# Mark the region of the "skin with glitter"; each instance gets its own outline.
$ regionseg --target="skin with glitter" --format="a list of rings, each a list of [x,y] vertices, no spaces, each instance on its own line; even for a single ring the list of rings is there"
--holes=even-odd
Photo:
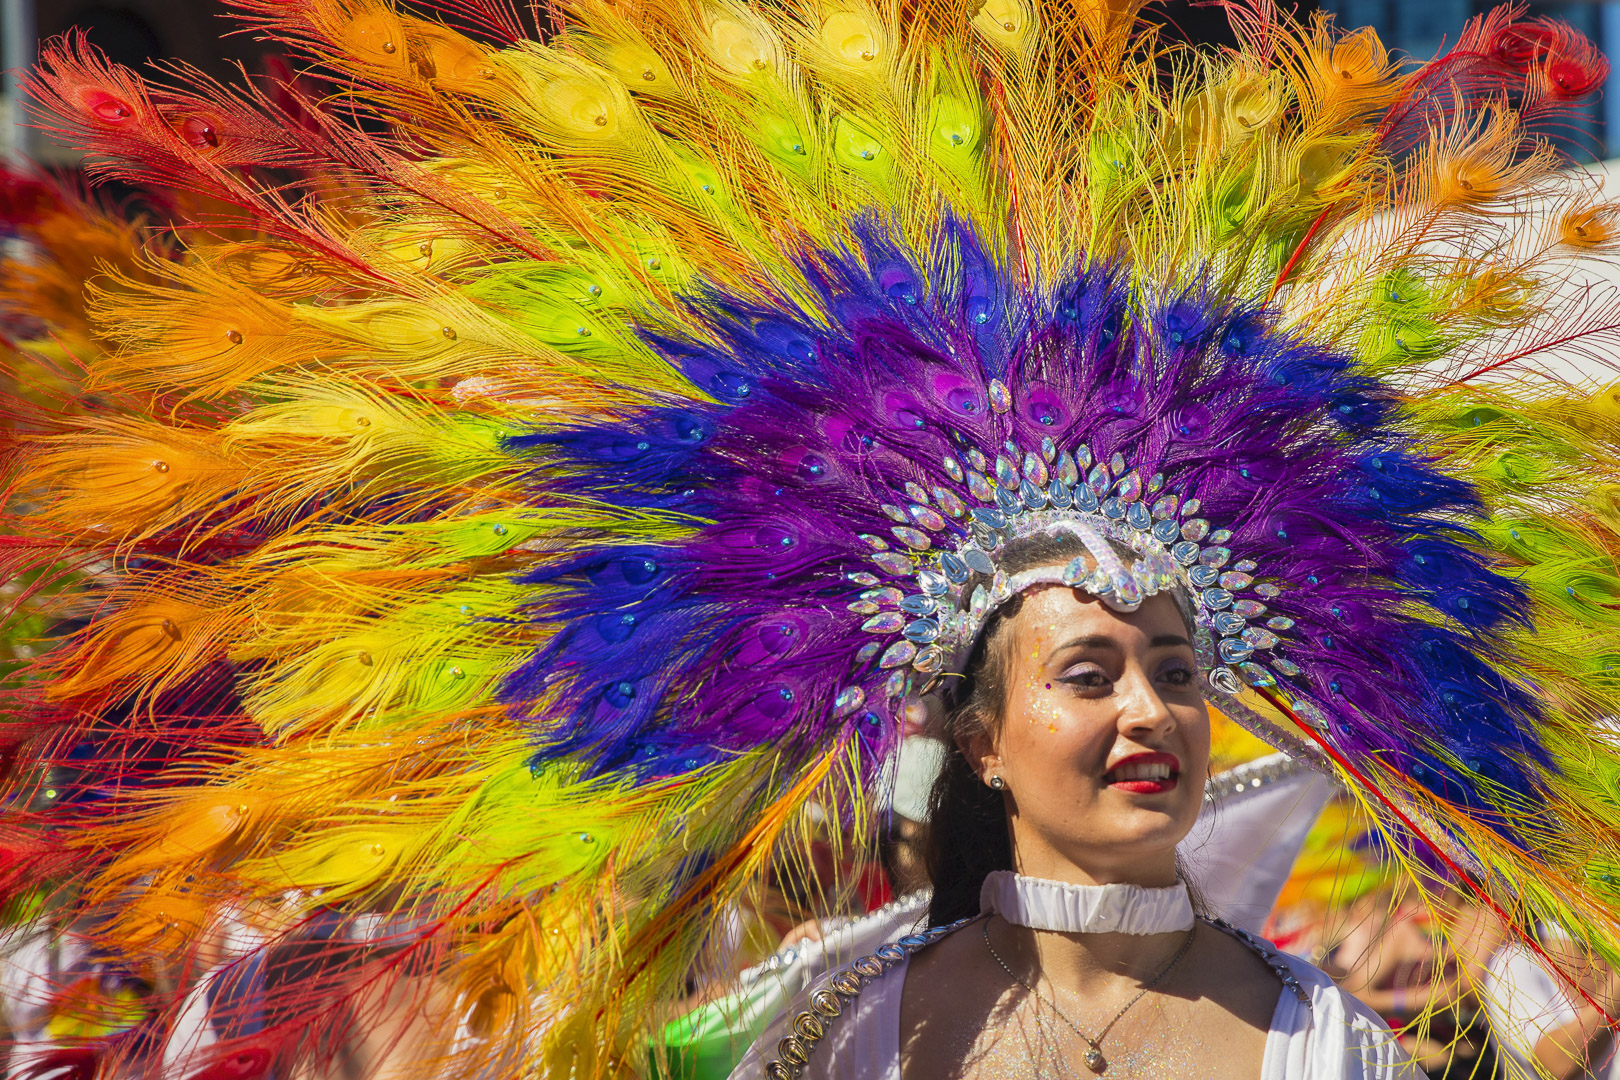
[[[1013,674],[1002,712],[987,738],[964,749],[983,781],[1002,778],[1016,869],[1023,874],[1086,885],[1120,883],[1162,888],[1176,881],[1175,849],[1196,820],[1209,759],[1209,723],[1186,627],[1168,596],[1152,597],[1134,613],[1120,614],[1074,588],[1050,587],[1029,593],[1018,614],[995,632],[1012,635]],[[996,963],[978,928],[952,935],[911,960],[901,1005],[902,1077],[1093,1077],[1083,1061],[1089,1045],[1074,1028],[1094,1036],[1187,944],[1187,931],[1154,935],[1066,934],[1018,928],[992,916],[988,928],[992,948],[1035,993],[1031,994]],[[1278,981],[1246,948],[1219,932],[1200,926],[1180,962],[1115,1024],[1101,1044],[1108,1078],[1253,1078],[1260,1074],[1265,1038],[1279,995]]]

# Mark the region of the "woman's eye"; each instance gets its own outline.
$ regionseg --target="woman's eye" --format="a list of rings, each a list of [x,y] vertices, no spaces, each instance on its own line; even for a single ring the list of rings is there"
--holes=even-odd
[[[1111,682],[1106,673],[1096,666],[1070,670],[1060,677],[1059,681],[1068,685],[1084,689],[1089,689],[1105,687]]]
[[[1185,687],[1191,685],[1194,680],[1193,672],[1184,667],[1177,666],[1164,670],[1160,676],[1161,680],[1175,687]]]

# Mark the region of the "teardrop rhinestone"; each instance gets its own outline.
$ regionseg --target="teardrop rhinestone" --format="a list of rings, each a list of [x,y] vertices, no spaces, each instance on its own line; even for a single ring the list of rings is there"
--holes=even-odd
[[[878,604],[868,601],[857,601],[848,604],[845,609],[854,614],[865,616],[876,614],[881,610]]]
[[[1059,455],[1055,463],[1055,472],[1056,478],[1067,486],[1072,487],[1078,483],[1080,474],[1073,457],[1065,451]]]
[[[890,576],[910,576],[915,570],[915,565],[909,557],[891,551],[871,556],[871,561]]]
[[[993,500],[994,494],[993,489],[988,480],[982,473],[976,470],[970,470],[967,474],[967,487],[971,495],[977,500],[984,502],[989,502]]]
[[[949,517],[959,519],[966,513],[966,505],[960,498],[948,489],[941,487],[935,487],[931,491],[934,503]]]
[[[944,530],[947,524],[943,516],[928,507],[913,504],[907,511],[912,523],[926,530],[937,532]]]
[[[1122,454],[1116,451],[1111,457],[1109,462],[1110,468],[1114,475],[1118,476],[1123,474],[1126,470],[1127,464]]]
[[[1078,469],[1082,471],[1090,469],[1093,464],[1093,455],[1088,445],[1082,444],[1076,447],[1073,455]]]
[[[1015,487],[1021,482],[1016,466],[1005,455],[998,455],[995,464],[995,473],[998,484],[1004,487]]]
[[[1146,488],[1146,494],[1151,495],[1155,494],[1164,487],[1165,479],[1163,473],[1154,473],[1148,481]]]
[[[878,654],[882,647],[880,642],[873,641],[861,646],[855,654],[857,663],[864,663],[870,660]]]
[[[1230,592],[1220,588],[1204,589],[1200,595],[1200,599],[1204,607],[1212,611],[1222,610],[1231,606],[1233,598]]]
[[[1104,516],[1109,519],[1117,521],[1124,518],[1126,510],[1126,504],[1117,497],[1110,497],[1102,503],[1101,509]]]
[[[1280,640],[1277,635],[1266,629],[1259,627],[1250,627],[1242,633],[1243,640],[1254,649],[1260,650],[1273,648]]]
[[[1047,487],[1047,497],[1053,507],[1057,509],[1069,509],[1073,503],[1072,494],[1068,486],[1064,485],[1060,480],[1053,480]]]
[[[1247,573],[1251,573],[1258,568],[1258,564],[1254,560],[1246,559],[1240,561],[1233,566],[1234,570]]]
[[[1122,477],[1115,485],[1115,494],[1128,501],[1134,501],[1140,499],[1143,491],[1143,482],[1139,471],[1133,469]]]
[[[971,513],[974,520],[988,528],[996,530],[1006,529],[1008,523],[1006,517],[1000,510],[991,508],[974,508]]]
[[[904,489],[909,499],[913,502],[926,505],[929,501],[927,491],[920,485],[911,481],[907,481],[904,485]]]
[[[835,697],[833,703],[835,716],[841,717],[849,715],[860,708],[865,702],[865,692],[861,687],[851,686],[843,689]]]
[[[845,578],[853,584],[864,586],[872,586],[878,584],[878,580],[875,576],[863,571],[858,571],[845,574]]]
[[[1226,667],[1214,667],[1206,677],[1208,683],[1217,691],[1225,694],[1234,695],[1242,692],[1243,687],[1231,669]]]
[[[891,672],[884,684],[884,696],[888,699],[895,699],[904,695],[909,684],[909,673],[901,667]]]
[[[879,667],[883,669],[892,669],[910,664],[917,652],[917,646],[911,642],[902,640],[890,645],[883,653],[879,661]]]
[[[1190,583],[1199,588],[1217,585],[1219,578],[1219,572],[1213,568],[1201,565],[1193,565],[1187,569],[1187,576]]]
[[[1001,487],[995,490],[995,502],[1003,511],[1010,515],[1017,516],[1023,512],[1024,506],[1018,496],[1016,488]]]
[[[944,552],[940,558],[940,569],[951,583],[957,585],[964,584],[971,575],[971,571],[963,560],[956,553]]]
[[[1152,535],[1162,543],[1173,543],[1179,538],[1179,526],[1177,522],[1168,519],[1155,522],[1152,527]]]
[[[1247,588],[1254,582],[1251,575],[1229,571],[1221,575],[1220,583],[1222,587],[1234,591],[1239,591]]]
[[[860,629],[864,632],[873,633],[894,633],[899,631],[905,623],[903,616],[896,612],[888,612],[872,617],[863,622]]]
[[[1040,487],[1045,487],[1050,480],[1050,476],[1046,462],[1043,458],[1033,453],[1029,453],[1024,456],[1023,463],[1023,475],[1025,479]]]
[[[1296,624],[1293,619],[1283,616],[1276,616],[1267,620],[1266,626],[1272,630],[1285,631],[1290,629]]]
[[[987,471],[987,461],[982,452],[975,448],[971,448],[967,450],[966,455],[970,467],[982,473]]]
[[[1246,662],[1239,665],[1238,670],[1245,680],[1252,686],[1275,686],[1276,680],[1272,673],[1260,665],[1252,662]]]
[[[1253,618],[1265,613],[1266,609],[1265,605],[1251,599],[1243,599],[1234,603],[1232,610],[1246,618]]]
[[[959,462],[951,456],[945,456],[942,460],[942,466],[947,476],[955,482],[960,483],[964,480],[964,472]]]
[[[1210,534],[1210,539],[1212,543],[1221,544],[1225,544],[1232,538],[1233,534],[1231,530],[1227,529],[1219,529]]]
[[[906,511],[901,507],[890,504],[881,504],[879,507],[880,512],[893,521],[900,523],[904,523],[908,521]]]
[[[1218,652],[1222,660],[1229,664],[1236,663],[1246,660],[1252,655],[1253,649],[1239,638],[1225,638],[1218,644]]]
[[[1282,657],[1272,657],[1270,662],[1274,670],[1285,676],[1292,677],[1300,675],[1302,670],[1296,664]]]
[[[1175,516],[1179,502],[1179,497],[1173,494],[1162,496],[1152,504],[1152,516],[1156,519],[1167,519]]]
[[[1072,492],[1074,505],[1076,509],[1087,512],[1097,511],[1099,504],[1097,496],[1092,488],[1087,484],[1080,484],[1073,487]]]
[[[1106,466],[1099,464],[1092,468],[1087,478],[1087,484],[1100,499],[1108,493],[1112,483],[1112,478]]]
[[[1207,520],[1199,518],[1193,518],[1183,522],[1181,529],[1181,535],[1186,540],[1197,542],[1204,540],[1209,535],[1209,524]]]
[[[1200,551],[1199,545],[1190,541],[1182,541],[1173,545],[1170,551],[1173,558],[1184,566],[1189,566],[1196,562]]]
[[[974,619],[981,619],[989,610],[992,602],[989,592],[981,585],[975,587],[970,599],[969,610]]]
[[[931,596],[938,597],[946,595],[949,590],[949,583],[944,576],[934,571],[925,570],[918,573],[917,582],[922,591]]]
[[[918,651],[913,661],[914,670],[927,674],[935,673],[943,669],[945,657],[944,651],[938,645],[931,645]]]
[[[926,550],[932,547],[932,540],[924,533],[918,529],[902,526],[897,526],[891,529],[892,534],[903,544],[909,548],[916,550]]]
[[[928,619],[918,619],[908,624],[904,629],[903,633],[907,639],[918,644],[926,644],[931,643],[939,637],[939,626],[936,620]]]
[[[1280,594],[1280,590],[1278,586],[1268,583],[1263,583],[1255,587],[1255,594],[1263,598],[1268,599],[1273,598]]]
[[[1246,620],[1232,611],[1223,611],[1215,614],[1211,619],[1212,626],[1223,636],[1231,636],[1240,634],[1248,628]]]
[[[918,594],[906,597],[900,601],[899,606],[902,611],[915,616],[923,616],[932,614],[937,610],[938,604],[934,598],[923,594]]]
[[[1041,510],[1048,504],[1047,496],[1044,490],[1029,480],[1024,480],[1019,487],[1019,494],[1025,505],[1032,510]]]
[[[1201,508],[1201,500],[1195,498],[1186,500],[1181,509],[1182,514],[1190,516],[1198,514]]]
[[[1090,566],[1087,562],[1085,556],[1078,556],[1070,561],[1065,567],[1062,573],[1062,581],[1069,585],[1078,585],[1084,581],[1090,572]]]
[[[1218,568],[1224,566],[1230,559],[1232,553],[1229,547],[1218,546],[1208,546],[1203,549],[1199,556],[1199,562],[1207,567]]]
[[[1011,408],[1011,394],[1005,383],[998,379],[992,379],[988,387],[988,397],[992,410],[999,414],[1006,414]]]
[[[1043,459],[1047,462],[1053,462],[1057,451],[1055,440],[1051,436],[1047,436],[1042,439],[1040,446],[1040,451]]]
[[[1127,522],[1135,529],[1145,532],[1149,530],[1153,524],[1147,508],[1142,502],[1131,502],[1127,504],[1126,516]]]

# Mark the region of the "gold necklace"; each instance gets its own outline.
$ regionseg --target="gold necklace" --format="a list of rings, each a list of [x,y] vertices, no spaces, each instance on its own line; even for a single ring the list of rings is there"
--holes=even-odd
[[[1151,989],[1165,979],[1189,950],[1196,931],[1196,924],[1190,929],[1181,947],[1168,963],[1133,996],[1114,1016],[1095,1038],[1086,1035],[1058,1006],[1055,1001],[1040,994],[1036,987],[1015,973],[995,949],[989,937],[989,919],[983,923],[983,937],[987,948],[994,959],[1011,978],[1039,1001],[1045,1000],[1055,1015],[1088,1045],[1083,1060],[1092,1073],[1101,1074],[1107,1067],[1107,1061],[1099,1045],[1119,1020]]]

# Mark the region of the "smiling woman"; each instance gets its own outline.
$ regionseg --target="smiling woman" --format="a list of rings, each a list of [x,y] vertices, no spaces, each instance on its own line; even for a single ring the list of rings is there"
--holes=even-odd
[[[963,593],[985,590],[973,633],[957,651],[969,657],[935,721],[949,749],[933,794],[926,856],[934,891],[927,931],[890,946],[895,960],[830,1017],[798,1076],[871,1080],[1025,1076],[1196,1077],[1286,1080],[1404,1076],[1405,1058],[1384,1023],[1317,969],[1197,911],[1177,865],[1177,848],[1198,818],[1209,764],[1210,727],[1198,666],[1212,649],[1185,582],[1156,575],[1146,556],[1113,538],[1060,519],[1004,546],[998,572],[967,583]],[[733,1076],[773,1075],[773,1053],[798,1047],[770,1030]],[[1116,586],[1126,576],[1144,587],[1138,596]]]

